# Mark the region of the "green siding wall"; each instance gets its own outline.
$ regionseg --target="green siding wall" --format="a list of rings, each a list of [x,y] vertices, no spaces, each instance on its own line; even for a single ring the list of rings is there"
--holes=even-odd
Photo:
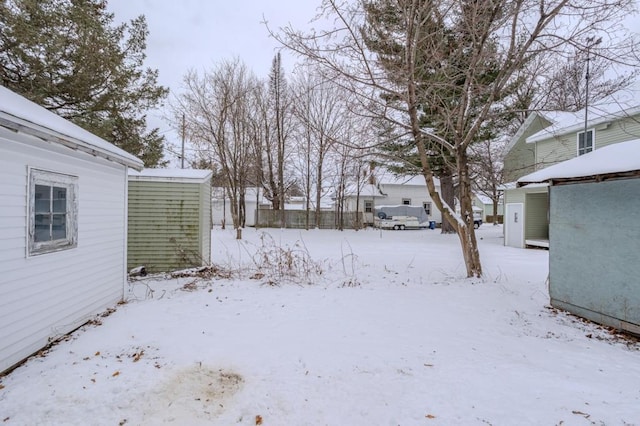
[[[199,224],[201,232],[199,232],[199,241],[201,257],[204,263],[210,263],[211,259],[211,239],[212,219],[211,184],[209,179],[206,182],[200,185],[200,211]]]
[[[537,142],[536,153],[536,161],[537,169],[541,169],[557,163],[563,161],[573,158],[577,156],[577,135],[579,131],[560,136]],[[612,144],[640,138],[640,115],[633,117],[629,117],[613,122],[607,126],[603,125],[595,126],[595,148],[598,149]]]
[[[535,165],[536,157],[534,144],[528,144],[525,142],[526,138],[540,131],[552,123],[537,114],[527,128],[519,137],[515,144],[506,154],[504,158],[504,182],[512,182],[525,175],[535,171]]]
[[[553,305],[601,323],[639,333],[640,329],[640,265],[638,258],[640,248],[640,179],[575,184],[550,187],[550,294]]]
[[[505,205],[513,203],[523,203],[524,205],[525,199],[525,189],[509,189],[504,192],[504,201]]]
[[[526,194],[525,209],[525,239],[548,239],[549,232],[547,214],[548,216],[548,195],[546,191],[543,193]]]
[[[128,269],[143,265],[151,272],[169,271],[188,267],[199,266],[210,261],[210,226],[205,226],[204,215],[210,216],[210,196],[205,198],[206,184],[156,181],[143,181],[129,180],[128,231]]]

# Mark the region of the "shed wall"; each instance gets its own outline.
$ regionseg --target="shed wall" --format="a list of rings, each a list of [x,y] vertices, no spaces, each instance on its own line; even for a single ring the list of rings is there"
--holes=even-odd
[[[28,136],[0,128],[0,218],[0,325],[0,371],[7,369],[55,339],[73,330],[99,312],[119,301],[123,296],[125,281],[126,167]],[[77,248],[29,257],[26,253],[28,220],[27,209],[28,166],[78,176],[78,233]]]
[[[199,266],[210,261],[210,252],[203,251],[207,237],[210,242],[210,228],[203,229],[204,213],[210,218],[210,210],[202,212],[209,207],[202,206],[201,193],[205,190],[197,183],[129,180],[128,265],[128,269],[143,265],[151,272],[169,271],[189,267]],[[207,232],[209,236],[202,236],[203,232]]]
[[[640,332],[640,263],[637,258],[640,251],[640,196],[640,179],[596,182],[551,187],[550,198],[551,215],[550,230],[550,294],[552,304],[595,321],[629,331]]]

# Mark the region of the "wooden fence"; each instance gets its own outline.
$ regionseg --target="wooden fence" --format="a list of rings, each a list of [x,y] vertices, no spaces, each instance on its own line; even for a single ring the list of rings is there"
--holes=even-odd
[[[264,228],[282,228],[282,211],[276,210],[260,209],[256,211],[256,226]],[[297,229],[306,229],[307,225],[306,211],[302,210],[285,210],[285,221],[284,228]],[[339,217],[335,211],[320,211],[320,229],[339,229]],[[347,229],[354,229],[357,223],[363,224],[362,213],[356,212],[344,212],[342,215],[342,228]],[[309,211],[309,229],[314,229],[316,226],[316,211]]]
[[[487,215],[486,218],[486,223],[494,223],[494,216],[490,215]],[[497,219],[497,223],[502,224],[503,222],[503,215],[496,215],[495,218]]]

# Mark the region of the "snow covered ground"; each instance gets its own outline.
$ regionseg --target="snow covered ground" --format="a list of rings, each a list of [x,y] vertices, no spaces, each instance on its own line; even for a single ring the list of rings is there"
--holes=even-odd
[[[348,231],[244,230],[242,243],[235,240],[233,231],[213,230],[213,262],[229,277],[147,279],[134,283],[129,302],[73,334],[69,338],[0,379],[0,423],[8,425],[234,425],[621,425],[640,424],[640,346],[567,314],[549,308],[546,285],[548,252],[503,247],[501,228],[485,224],[477,231],[486,278],[466,280],[457,237],[433,231]]]

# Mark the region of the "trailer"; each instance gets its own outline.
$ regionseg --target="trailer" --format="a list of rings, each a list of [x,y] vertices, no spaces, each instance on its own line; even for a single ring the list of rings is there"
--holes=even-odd
[[[374,221],[374,225],[382,229],[402,230],[409,229],[423,229],[429,227],[430,223],[428,216],[423,208],[419,206],[401,205],[393,206],[377,206]]]

